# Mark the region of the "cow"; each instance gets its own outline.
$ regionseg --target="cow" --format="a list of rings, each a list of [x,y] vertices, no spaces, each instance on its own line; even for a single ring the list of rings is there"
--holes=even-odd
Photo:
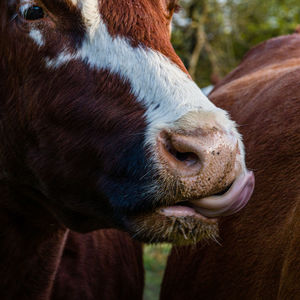
[[[0,203],[1,247],[0,271],[2,299],[48,299],[52,297],[80,297],[84,299],[127,297],[134,300],[137,295],[122,294],[116,287],[105,282],[97,283],[97,279],[109,281],[111,273],[128,281],[128,290],[133,290],[131,272],[141,273],[139,246],[120,233],[89,233],[96,230],[115,229],[123,231],[140,242],[189,244],[202,239],[215,239],[218,233],[218,217],[235,213],[246,205],[254,189],[254,174],[246,168],[244,146],[236,125],[225,111],[215,106],[193,82],[169,41],[172,15],[178,8],[178,3],[174,0],[0,0],[0,181],[1,199]],[[114,244],[121,246],[129,243],[128,247],[122,247],[132,263],[119,259],[120,249],[114,250]],[[129,275],[116,273],[116,260]],[[101,298],[99,292],[101,285],[112,289]],[[91,260],[99,251],[112,257],[105,260],[105,256]],[[63,291],[65,285],[71,292]],[[137,285],[142,285],[142,277]],[[100,264],[104,261],[105,270]]]
[[[230,111],[231,115],[239,122],[247,150],[247,164],[256,172],[256,189],[248,206],[239,214],[220,221],[220,233],[219,244],[206,246],[199,244],[195,247],[177,248],[173,250],[168,262],[161,293],[161,299],[265,299],[278,299],[282,300],[300,299],[300,176],[300,92],[299,88],[300,72],[300,34],[293,34],[272,39],[257,46],[247,54],[241,64],[216,87],[209,97],[214,103]]]

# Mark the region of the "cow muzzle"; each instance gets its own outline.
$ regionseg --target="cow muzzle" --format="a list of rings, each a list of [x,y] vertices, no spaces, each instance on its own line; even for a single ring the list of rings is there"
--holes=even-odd
[[[156,211],[136,219],[140,229],[151,228],[152,232],[151,239],[156,242],[164,241],[180,244],[187,244],[204,239],[216,238],[218,232],[217,217],[227,216],[238,212],[247,204],[254,190],[254,174],[246,169],[244,158],[243,145],[234,123],[225,115],[220,117],[213,113],[202,114],[204,113],[193,112],[178,120],[172,127],[163,129],[157,134],[156,141],[155,156],[158,173],[157,186],[158,186]]]
[[[180,215],[180,210],[177,203],[188,207],[195,210],[195,212],[209,218],[229,215],[237,212],[245,206],[251,197],[254,187],[254,175],[245,168],[244,159],[240,148],[241,142],[237,133],[234,127],[230,130],[226,130],[213,118],[209,118],[190,127],[186,127],[186,121],[179,121],[176,129],[165,130],[160,133],[157,139],[157,150],[161,176],[163,182],[167,183],[166,187],[174,187],[175,181],[177,190],[173,196],[174,201],[177,206],[174,210],[174,216]],[[172,206],[162,210],[166,215],[172,215]]]

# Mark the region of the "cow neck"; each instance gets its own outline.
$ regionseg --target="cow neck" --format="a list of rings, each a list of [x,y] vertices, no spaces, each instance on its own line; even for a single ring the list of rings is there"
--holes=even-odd
[[[20,189],[14,188],[3,181],[0,181],[0,226],[1,230],[0,249],[0,277],[1,299],[28,299],[32,300],[41,299],[46,300],[50,298],[53,283],[60,261],[66,238],[68,234],[68,230],[57,223],[55,219],[42,207],[34,200],[21,192]]]

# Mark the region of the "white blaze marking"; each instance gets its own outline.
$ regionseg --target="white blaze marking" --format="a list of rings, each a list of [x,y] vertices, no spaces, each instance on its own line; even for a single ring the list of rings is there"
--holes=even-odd
[[[175,64],[168,58],[159,52],[148,48],[137,47],[133,48],[127,39],[122,37],[111,37],[106,26],[101,19],[98,7],[98,0],[81,0],[77,5],[81,8],[84,20],[88,30],[88,35],[80,48],[73,55],[66,52],[60,53],[55,59],[47,60],[47,67],[56,68],[73,60],[80,60],[89,64],[91,68],[95,68],[101,70],[109,70],[111,74],[116,74],[123,79],[130,83],[132,91],[136,98],[146,109],[146,118],[148,125],[146,136],[147,144],[151,145],[155,144],[157,134],[163,129],[174,127],[174,122],[190,111],[197,111],[206,112],[211,115],[214,111],[215,118],[229,134],[231,130],[238,140],[240,137],[235,128],[235,123],[228,118],[226,112],[218,108],[204,95],[196,84]]]
[[[89,30],[90,39],[92,39],[97,29],[98,31],[99,29],[100,19],[99,4],[99,0],[81,0],[81,8],[83,17],[86,25]]]
[[[30,37],[35,41],[37,45],[41,47],[42,46],[44,45],[44,40],[42,35],[40,31],[36,29],[32,29],[29,34]]]

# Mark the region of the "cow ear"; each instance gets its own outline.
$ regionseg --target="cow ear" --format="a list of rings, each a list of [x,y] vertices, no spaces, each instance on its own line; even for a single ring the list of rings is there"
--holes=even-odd
[[[179,4],[179,0],[165,0],[165,6],[170,19],[173,17],[174,13],[179,12],[179,11],[181,8],[181,6]]]
[[[172,33],[172,20],[174,13],[178,12],[181,8],[179,4],[179,0],[162,0],[166,18],[167,18],[167,24],[169,28],[170,36]]]

